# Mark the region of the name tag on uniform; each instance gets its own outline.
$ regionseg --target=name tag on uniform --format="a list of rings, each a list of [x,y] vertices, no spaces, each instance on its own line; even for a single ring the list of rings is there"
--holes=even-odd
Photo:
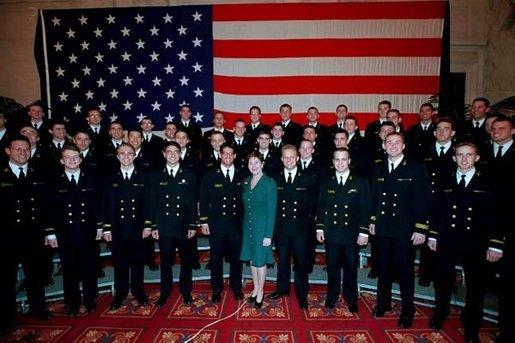
[[[335,194],[336,193],[335,190],[328,189],[327,192],[329,194]]]
[[[410,178],[398,178],[397,181],[404,182],[410,182],[413,180]]]
[[[61,193],[66,193],[69,191],[66,189],[59,189],[58,192]]]
[[[223,188],[223,184],[219,183],[218,184],[214,184],[214,187],[217,188]]]
[[[15,186],[11,183],[1,183],[0,186],[3,187],[13,187]]]
[[[80,190],[83,192],[93,191],[95,189],[91,188],[84,188]]]
[[[114,183],[113,182],[112,187],[115,188],[119,187],[119,184],[118,183]]]
[[[473,190],[473,193],[486,193],[484,194],[489,193],[489,191],[477,190]]]
[[[350,193],[360,193],[355,189],[351,189],[347,192]]]
[[[284,190],[284,187],[279,187],[278,185],[277,190]]]
[[[303,191],[307,190],[307,188],[296,188],[297,191]]]
[[[385,179],[383,178],[378,178],[377,181],[380,182],[384,182]]]
[[[132,185],[135,187],[143,187],[146,185],[142,184],[138,184],[136,183]]]
[[[446,193],[451,193],[454,191],[451,189],[444,189],[443,192]]]
[[[168,184],[168,182],[160,182],[159,185],[163,186],[167,186]]]

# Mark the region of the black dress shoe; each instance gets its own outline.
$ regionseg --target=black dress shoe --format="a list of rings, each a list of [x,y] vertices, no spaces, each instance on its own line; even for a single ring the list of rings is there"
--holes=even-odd
[[[286,291],[285,293],[276,291],[277,292],[274,292],[267,297],[271,300],[275,300],[288,295],[288,294]]]
[[[46,309],[40,309],[42,310],[30,311],[29,310],[29,315],[35,316],[38,320],[44,321],[49,320],[53,318],[53,313],[50,311]]]
[[[158,271],[159,269],[159,265],[154,262],[153,262],[151,263],[150,263],[147,265],[150,270],[153,271]]]
[[[219,303],[221,300],[221,293],[219,292],[213,292],[211,299],[212,302],[215,303]]]
[[[385,309],[376,307],[372,312],[372,315],[375,317],[384,317],[386,312],[386,310]]]
[[[118,310],[121,306],[122,305],[123,299],[119,298],[115,296],[109,307],[109,310],[112,311]]]
[[[413,317],[411,316],[401,316],[398,321],[398,326],[401,328],[410,328],[412,325],[413,321]]]
[[[233,294],[235,300],[242,300],[243,298],[243,294],[241,290],[237,290],[239,291],[234,291]]]
[[[158,307],[161,307],[165,305],[169,297],[170,296],[166,294],[162,294],[158,299],[156,303],[157,308]]]
[[[142,295],[136,296],[136,300],[137,300],[139,306],[144,306],[149,304],[149,300],[147,296],[144,294]]]
[[[327,299],[325,302],[324,306],[329,309],[331,309],[335,307],[335,301],[329,300]]]
[[[67,310],[67,313],[68,317],[75,317],[77,316],[79,312],[79,308],[75,306],[71,307],[70,306]]]
[[[256,301],[257,296],[250,296],[247,298],[247,302],[249,303],[252,303]]]
[[[96,311],[97,307],[98,306],[94,303],[90,303],[85,305],[86,311],[88,313],[94,313]]]
[[[261,309],[263,304],[263,298],[259,303],[256,299],[255,304],[256,305],[254,305],[256,309]]]
[[[348,304],[348,306],[349,312],[354,313],[358,313],[359,309],[357,303],[352,303]]]
[[[435,330],[442,330],[444,321],[434,316],[432,318],[431,316],[429,323],[429,327]]]
[[[191,304],[193,301],[193,299],[190,293],[186,294],[183,295],[183,300],[184,304]]]
[[[303,299],[305,300],[299,300],[299,302],[298,303],[301,310],[307,310],[308,308],[308,304],[307,300]]]

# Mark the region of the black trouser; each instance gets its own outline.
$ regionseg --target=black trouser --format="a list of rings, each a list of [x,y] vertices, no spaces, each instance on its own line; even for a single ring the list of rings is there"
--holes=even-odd
[[[144,281],[144,240],[141,238],[137,238],[113,237],[112,244],[112,250],[114,270],[114,287],[116,292],[115,296],[120,299],[126,299],[130,287],[132,295],[136,297],[140,297],[144,295],[144,291],[143,287]]]
[[[218,234],[211,231],[209,238],[211,262],[210,272],[211,276],[211,287],[214,292],[221,292],[223,289],[223,267],[224,257],[227,256],[230,264],[230,271],[229,275],[230,287],[233,292],[237,291],[241,291],[242,283],[242,274],[243,264],[239,258],[241,249],[242,241],[241,233],[234,232],[228,233],[222,233]]]
[[[503,338],[503,342],[515,342],[515,332],[514,328],[515,318],[515,293],[513,290],[515,279],[515,256],[513,236],[507,239],[502,258],[500,261],[501,265],[499,301],[499,326],[500,332]]]
[[[173,285],[173,277],[172,268],[175,262],[176,249],[178,249],[181,262],[179,281],[179,288],[182,295],[190,294],[192,287],[192,275],[191,252],[191,241],[186,237],[164,237],[161,235],[159,239],[159,243],[161,259],[161,267],[160,271],[161,277],[161,296],[169,296],[172,291]]]
[[[348,304],[356,304],[358,299],[357,276],[358,245],[354,242],[336,243],[326,240],[325,245],[327,261],[327,272],[328,276],[327,293],[327,300],[335,303],[338,299],[341,288],[343,295]],[[341,276],[342,268],[343,270],[343,282]]]
[[[414,262],[415,250],[410,239],[402,237],[388,237],[375,235],[375,242],[377,251],[376,268],[378,275],[378,282],[377,305],[378,309],[389,309],[391,306],[391,299],[393,276],[397,276],[400,288],[402,304],[402,311],[401,316],[414,316]]]
[[[308,259],[308,236],[302,233],[290,235],[277,234],[275,237],[275,244],[278,254],[278,266],[276,291],[280,293],[288,293],[290,289],[291,261],[292,254],[294,258],[294,287],[296,296],[299,301],[306,300],[309,288],[307,271],[309,262]]]
[[[427,245],[428,244],[422,244],[419,249],[420,249],[420,258],[418,274],[420,279],[427,281],[433,281],[435,277],[436,269],[436,256],[435,252],[431,251]]]
[[[143,244],[142,249],[143,247],[143,252],[144,264],[148,265],[155,264],[155,242],[153,238],[152,237],[148,237],[143,240]]]

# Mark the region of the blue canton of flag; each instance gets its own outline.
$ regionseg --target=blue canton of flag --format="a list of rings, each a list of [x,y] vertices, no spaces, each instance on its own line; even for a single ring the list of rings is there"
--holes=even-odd
[[[98,107],[106,119],[121,121],[126,128],[137,128],[142,117],[152,117],[157,129],[162,129],[167,121],[179,121],[179,105],[188,104],[192,107],[193,119],[202,126],[212,125],[213,103],[213,53],[212,6],[184,6],[178,7],[87,9],[75,10],[42,10],[40,21],[44,46],[46,74],[41,76],[46,80],[47,98],[51,118],[61,118],[75,125],[84,125],[87,108]]]

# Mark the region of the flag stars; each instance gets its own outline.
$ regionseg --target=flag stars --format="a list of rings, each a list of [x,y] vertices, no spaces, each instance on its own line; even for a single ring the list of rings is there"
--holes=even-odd
[[[153,104],[151,104],[153,112],[154,111],[160,111],[161,104],[159,104],[156,100]]]
[[[130,61],[131,54],[128,54],[126,50],[124,53],[124,54],[121,55],[123,61]]]
[[[78,57],[73,54],[72,54],[68,57],[70,61],[70,65],[72,63],[77,63],[77,59]]]
[[[89,50],[89,45],[91,44],[85,41],[81,42],[83,43],[80,43],[81,46],[83,51],[85,50]]]
[[[171,99],[169,98],[173,99],[174,97],[175,92],[170,89],[166,92],[165,93],[167,97],[167,99]]]
[[[194,114],[194,118],[196,122],[203,122],[203,116],[205,115],[201,115],[198,111],[195,116]]]
[[[53,45],[55,49],[56,53],[58,51],[62,51],[63,46],[64,45],[59,42],[55,42],[57,43]]]
[[[73,81],[71,81],[71,83],[73,88],[80,88],[80,81],[78,81],[75,77]]]
[[[106,110],[107,105],[102,102],[98,105],[98,107],[100,112],[102,112]]]
[[[86,65],[83,69],[82,67],[82,70],[84,74],[85,75],[89,75],[91,74],[91,70],[93,70],[87,66]]]
[[[139,91],[137,91],[138,95],[138,98],[145,98],[145,96],[147,92],[148,91],[144,91],[141,87]]]
[[[113,113],[109,118],[110,118],[111,122],[113,122],[117,120],[118,118],[118,116],[117,115]]]
[[[145,114],[141,113],[137,116],[136,117],[138,121],[139,122],[140,122],[147,117]]]
[[[168,39],[167,37],[166,41],[163,41],[163,43],[165,46],[165,48],[172,48],[172,45],[173,41]]]
[[[128,100],[124,103],[121,104],[124,106],[124,110],[131,110],[132,108],[133,103],[130,103]]]
[[[186,60],[186,56],[189,54],[185,53],[182,49],[181,52],[178,54],[176,55],[179,57],[179,61],[182,60]]]
[[[201,47],[202,40],[201,40],[197,37],[196,36],[194,40],[192,40],[192,42],[194,47]]]
[[[116,49],[117,44],[118,43],[112,40],[106,45],[108,45],[110,50]]]
[[[115,24],[116,17],[115,17],[110,14],[109,15],[109,16],[105,18],[107,20],[108,24]]]
[[[128,36],[130,36],[130,29],[129,29],[126,27],[125,27],[121,30],[119,31],[122,33],[123,37]]]
[[[161,79],[160,79],[156,76],[152,81],[154,85],[154,87],[161,86]]]
[[[93,31],[95,35],[95,37],[102,37],[102,34],[103,30],[102,30],[98,27]]]
[[[186,35],[187,28],[186,28],[182,25],[176,30],[179,32],[179,36],[182,35]]]
[[[169,65],[171,64],[167,64],[166,68],[165,66],[164,68],[166,72],[166,74],[173,74],[173,70],[175,68],[172,66]]]
[[[99,53],[97,53],[97,55],[93,57],[97,60],[97,63],[103,62],[104,55],[103,55]]]
[[[77,104],[73,107],[75,111],[75,113],[80,113],[82,108],[82,106],[77,103],[75,103]]]
[[[145,74],[146,67],[144,67],[144,66],[140,64],[139,67],[135,68],[138,70],[138,74]]]
[[[113,65],[112,63],[112,65],[108,67],[108,69],[111,75],[112,74],[116,74],[117,72],[118,67]]]
[[[198,86],[194,91],[195,95],[195,97],[203,97],[203,91],[205,90],[201,90]]]
[[[89,91],[85,93],[85,95],[87,99],[88,100],[93,99],[94,94],[95,93],[90,90],[87,90]]]
[[[143,18],[144,20],[144,16],[142,16],[138,13],[136,17],[133,18],[136,20],[136,23],[144,23]]]
[[[202,14],[198,13],[198,11],[197,11],[193,14],[192,14],[194,21],[194,22],[199,21],[199,22],[203,20],[201,20]]]
[[[69,39],[70,38],[75,38],[75,33],[77,33],[70,28],[66,33]]]
[[[61,19],[56,17],[55,17],[51,20],[53,24],[53,26],[60,26]]]
[[[164,23],[172,23],[173,16],[172,16],[167,13],[166,15],[162,17],[164,19]]]
[[[113,89],[110,93],[112,99],[114,98],[118,98],[119,91],[118,91],[115,89]]]
[[[188,86],[189,79],[187,78],[183,75],[184,76],[180,79],[179,80],[181,84],[181,86]]]
[[[59,68],[54,71],[56,72],[58,77],[64,77],[65,72],[64,68],[63,70],[59,65]]]
[[[145,42],[140,39],[139,38],[138,42],[134,43],[137,45],[137,49],[144,49]]]
[[[173,122],[175,117],[173,116],[172,116],[169,112],[165,118],[166,122]]]
[[[78,19],[80,23],[80,25],[87,25],[88,18],[86,16],[85,18],[83,14],[79,19],[78,17]]]
[[[160,60],[158,58],[160,54],[157,54],[154,50],[153,53],[149,55],[151,57],[151,61],[156,61]]]
[[[102,78],[101,78],[96,81],[98,86],[98,88],[103,87],[105,86],[105,82],[107,81]]]
[[[123,81],[125,85],[125,86],[132,85],[132,83],[133,79],[128,76],[126,76],[123,80]]]
[[[66,93],[63,92],[57,96],[59,97],[61,102],[66,102],[68,97],[68,95]]]
[[[194,70],[194,72],[202,72],[202,69],[203,65],[200,65],[197,61],[195,65],[192,65],[192,66]]]
[[[158,36],[158,33],[160,29],[155,27],[155,25],[150,29],[149,30],[151,34],[151,36]]]

